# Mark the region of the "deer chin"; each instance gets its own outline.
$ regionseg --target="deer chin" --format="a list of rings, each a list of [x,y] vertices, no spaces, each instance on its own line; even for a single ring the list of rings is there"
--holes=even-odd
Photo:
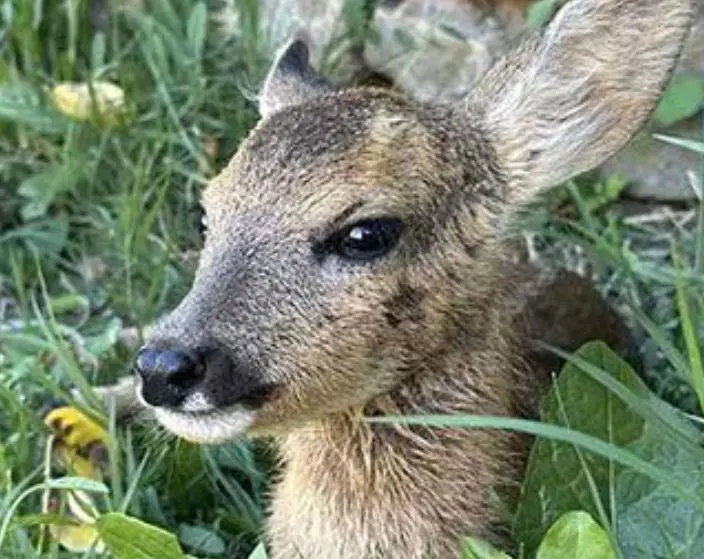
[[[195,413],[155,407],[154,411],[156,420],[169,431],[181,438],[190,442],[201,444],[215,444],[227,442],[241,438],[255,420],[255,411],[240,405],[236,405],[229,409]]]

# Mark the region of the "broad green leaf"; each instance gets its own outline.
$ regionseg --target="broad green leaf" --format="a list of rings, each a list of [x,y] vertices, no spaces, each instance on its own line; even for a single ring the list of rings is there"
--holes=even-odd
[[[212,555],[221,555],[227,550],[224,541],[215,533],[200,526],[181,524],[178,528],[178,540],[185,546],[191,550],[199,554]]]
[[[695,115],[699,110],[704,102],[704,79],[697,77],[675,77],[665,92],[656,109],[654,116],[657,122],[663,125],[670,125]]]
[[[608,505],[614,475],[618,468],[613,461],[576,448],[572,445],[545,439],[537,439],[531,451],[523,486],[523,497],[518,507],[514,528],[517,539],[524,544],[529,554],[537,549],[546,530],[564,513],[573,510],[583,510],[600,519]],[[638,439],[643,434],[644,420],[629,410],[618,398],[572,363],[566,363],[555,385],[542,402],[541,417],[544,422],[563,425],[619,446],[624,446]],[[601,342],[592,342],[582,347],[576,355],[608,372],[627,387],[640,392],[644,389],[640,380],[630,367]]]
[[[106,38],[105,33],[101,31],[97,31],[93,38],[91,46],[91,67],[95,73],[105,65],[106,51]]]
[[[74,312],[82,308],[86,308],[89,304],[87,298],[76,293],[70,293],[66,294],[50,297],[49,300],[51,311],[56,315]]]
[[[176,536],[159,528],[120,513],[109,513],[100,517],[96,523],[100,537],[116,559],[184,559],[185,555],[179,546]]]
[[[616,554],[613,548],[608,534],[590,515],[582,511],[573,511],[565,514],[550,527],[543,540],[536,555],[536,559],[563,559],[568,558],[591,559],[616,559]]]
[[[64,132],[67,126],[67,121],[46,105],[42,100],[38,91],[27,83],[16,81],[4,83],[0,87],[0,119],[29,127],[36,133],[49,135]]]
[[[464,538],[461,543],[461,559],[512,559],[510,556],[497,549],[488,543],[484,541],[474,538]]]
[[[202,458],[202,450],[198,445],[181,440],[177,440],[172,443],[170,452],[164,462],[163,470],[165,477],[165,485],[169,494],[170,503],[174,510],[184,518],[188,518],[189,512],[195,507],[212,506],[213,500],[212,491],[209,491],[208,479],[204,474],[204,466]]]
[[[268,559],[268,555],[265,547],[263,543],[259,543],[255,549],[253,550],[248,559]]]
[[[20,243],[31,246],[36,249],[40,256],[52,259],[56,258],[67,244],[68,236],[68,221],[64,219],[44,219],[25,224],[14,229],[0,233],[0,246],[7,246],[11,243]]]
[[[675,494],[666,487],[655,483],[643,476],[629,470],[624,470],[617,476],[615,497],[617,538],[624,557],[631,559],[670,558],[677,559],[700,559],[704,548],[704,509]],[[647,428],[644,437],[629,447],[640,455],[679,479],[690,487],[693,493],[704,494],[704,465],[674,441],[667,440]]]
[[[648,476],[622,466],[623,462],[597,456],[568,444],[540,438],[532,448],[523,489],[523,498],[516,514],[515,535],[529,554],[536,550],[545,532],[563,513],[581,509],[596,518],[603,527],[612,524],[625,557],[672,557],[693,559],[697,554],[671,554],[672,548],[692,553],[703,545],[701,527],[704,522],[703,492],[701,486],[703,462],[699,455],[701,433],[663,402],[654,398],[634,372],[602,342],[592,342],[580,349],[574,356],[605,372],[600,382],[593,372],[587,374],[575,363],[567,363],[556,384],[543,401],[541,414],[544,421],[562,424],[622,447],[667,476]],[[616,398],[614,380],[631,390],[629,404],[647,417],[647,421]],[[657,483],[652,479],[668,479],[670,483]],[[683,498],[684,494],[691,495],[692,499]]]

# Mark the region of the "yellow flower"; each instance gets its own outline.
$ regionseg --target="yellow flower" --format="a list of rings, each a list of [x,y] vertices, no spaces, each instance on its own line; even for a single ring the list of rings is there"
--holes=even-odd
[[[84,491],[67,491],[67,503],[71,518],[77,524],[49,524],[49,531],[53,538],[69,551],[76,552],[85,552],[93,549],[99,553],[105,552],[105,544],[99,537],[98,531],[94,524],[98,513],[91,497]]]
[[[65,115],[78,120],[85,120],[96,119],[101,122],[110,123],[115,123],[124,112],[125,106],[125,98],[124,91],[118,86],[108,81],[94,81],[90,83],[61,82],[49,90],[49,95],[56,109]]]
[[[54,432],[49,441],[51,457],[72,475],[97,480],[102,480],[101,465],[97,459],[95,450],[108,444],[109,435],[101,425],[75,407],[67,405],[50,410],[43,419],[45,424]],[[99,537],[99,533],[95,525],[95,519],[100,515],[92,497],[83,490],[67,490],[47,494],[47,498],[43,503],[43,513],[56,512],[60,509],[60,502],[65,499],[67,510],[67,516],[71,523],[50,523],[48,529],[51,536],[69,551],[82,553],[92,549],[100,553],[105,552],[105,544]]]

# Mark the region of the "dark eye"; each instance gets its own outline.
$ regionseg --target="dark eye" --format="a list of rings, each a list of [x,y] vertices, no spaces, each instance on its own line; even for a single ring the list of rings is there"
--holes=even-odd
[[[333,239],[332,248],[339,256],[351,260],[368,260],[380,257],[392,249],[399,239],[402,229],[401,221],[391,218],[376,219],[360,221],[344,229]]]

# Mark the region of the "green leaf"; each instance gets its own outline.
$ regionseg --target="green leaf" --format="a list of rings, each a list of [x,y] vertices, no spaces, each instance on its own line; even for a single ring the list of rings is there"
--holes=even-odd
[[[582,511],[574,511],[565,514],[553,524],[546,534],[537,552],[536,559],[562,559],[570,557],[582,559],[617,559],[608,534],[590,515]]]
[[[99,31],[95,33],[91,46],[91,67],[94,73],[96,73],[105,65],[106,51],[106,37],[104,32]]]
[[[617,476],[615,494],[617,538],[624,557],[631,559],[669,558],[684,559],[699,559],[704,548],[704,508],[682,498],[666,487],[655,483],[641,475],[629,470],[624,470]],[[644,437],[630,447],[653,464],[669,472],[688,485],[692,493],[701,495],[704,491],[704,474],[701,461],[673,441],[664,439],[647,427]]]
[[[263,543],[259,543],[249,556],[248,559],[268,559],[268,555],[265,547]]]
[[[122,327],[122,321],[116,317],[111,317],[102,324],[98,334],[84,337],[84,347],[87,352],[97,357],[101,356],[116,345],[119,339],[119,335]]]
[[[604,507],[609,503],[615,472],[618,468],[614,461],[579,449],[572,445],[546,439],[537,439],[531,451],[523,486],[523,497],[517,511],[514,529],[517,539],[524,544],[529,554],[537,549],[546,530],[566,512],[573,510],[583,510],[604,521]],[[643,434],[644,420],[632,412],[607,389],[589,377],[576,364],[566,363],[555,385],[542,402],[541,417],[543,422],[562,425],[620,446],[624,446],[638,439]],[[639,391],[644,390],[642,382],[630,368],[602,342],[592,342],[582,347],[575,355],[607,371],[627,387]]]
[[[11,243],[23,243],[31,246],[36,249],[41,257],[56,258],[67,243],[68,239],[68,220],[62,219],[47,219],[29,223],[8,231],[0,233],[0,246],[6,246]]]
[[[207,9],[204,2],[197,2],[193,8],[188,19],[186,33],[187,31],[187,40],[193,55],[196,61],[201,61],[207,28]]]
[[[110,552],[114,555],[115,559],[184,559],[185,555],[180,548],[176,536],[161,529],[120,513],[108,513],[100,517],[96,523],[101,538]]]
[[[510,556],[497,549],[488,543],[478,539],[472,538],[464,538],[461,543],[461,559],[512,559]]]
[[[674,249],[673,254],[674,270],[676,274],[676,298],[682,331],[685,342],[686,353],[689,360],[690,380],[699,400],[700,406],[704,410],[704,362],[702,358],[701,342],[697,334],[697,321],[696,314],[690,307],[691,295],[688,290],[683,275],[681,256]]]
[[[46,484],[48,488],[59,490],[73,490],[105,494],[109,493],[108,487],[103,483],[88,478],[67,476],[65,477],[48,480]]]
[[[181,524],[178,529],[178,539],[183,545],[196,553],[210,555],[221,555],[227,550],[224,542],[216,533],[199,526],[185,524]]]
[[[563,2],[560,0],[538,0],[529,7],[526,17],[526,26],[530,28],[538,28],[548,23],[556,11]]]
[[[624,557],[673,557],[694,559],[696,550],[703,547],[704,507],[702,485],[701,433],[666,404],[652,395],[633,371],[602,342],[592,342],[581,348],[564,368],[556,384],[543,401],[541,413],[543,421],[561,424],[613,443],[662,474],[655,476],[637,468],[623,466],[617,454],[598,456],[570,444],[544,439],[537,440],[531,452],[523,488],[524,497],[517,510],[514,532],[516,539],[523,543],[529,555],[539,546],[543,533],[564,513],[581,509],[598,519],[602,526],[612,525]],[[691,555],[672,554],[672,549],[684,550]]]
[[[704,154],[704,142],[679,138],[658,134],[654,134],[653,137],[664,142],[668,143],[699,154]]]
[[[47,106],[38,92],[28,83],[18,81],[0,85],[0,119],[29,127],[36,133],[49,135],[64,132],[67,126],[67,120]]]
[[[52,165],[23,181],[18,188],[17,193],[28,200],[20,211],[23,219],[27,221],[46,215],[51,204],[63,193],[72,190],[80,179],[85,167],[85,162],[80,158],[70,158],[64,162]]]
[[[682,76],[674,78],[665,92],[658,105],[654,114],[655,120],[662,125],[670,125],[688,118],[696,114],[702,106],[704,102],[704,80],[698,77],[691,77]]]
[[[591,213],[593,213],[607,206],[620,198],[622,194],[629,184],[627,180],[621,177],[615,175],[610,177],[604,182],[589,185],[588,190],[585,187],[586,195],[584,201],[584,209]]]

